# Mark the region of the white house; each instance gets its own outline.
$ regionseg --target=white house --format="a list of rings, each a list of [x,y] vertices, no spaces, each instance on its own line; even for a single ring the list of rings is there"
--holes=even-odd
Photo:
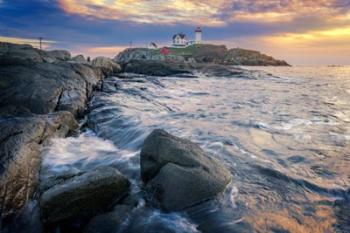
[[[186,35],[182,33],[177,33],[179,34],[175,34],[172,39],[173,39],[173,46],[178,47],[182,47],[187,46],[188,42]]]
[[[180,33],[173,35],[172,40],[172,45],[175,47],[185,47],[189,45],[195,44],[199,44],[202,43],[202,31],[200,27],[197,27],[195,30],[195,40],[188,41],[186,34]]]

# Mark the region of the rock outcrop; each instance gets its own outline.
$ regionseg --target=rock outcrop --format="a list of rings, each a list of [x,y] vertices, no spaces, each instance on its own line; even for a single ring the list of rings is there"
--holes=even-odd
[[[92,217],[99,213],[107,210],[115,204],[116,202],[127,194],[130,184],[128,180],[117,170],[111,167],[102,167],[92,171],[87,172],[79,176],[76,176],[52,187],[46,191],[41,196],[40,203],[43,221],[47,224],[55,224],[61,222]]]
[[[165,55],[161,54],[160,49],[135,48],[131,49],[127,49],[118,54],[114,59],[117,62],[121,64],[125,67],[126,64],[136,61],[157,61],[160,63],[176,62],[189,63],[210,63],[226,65],[235,65],[258,66],[288,66],[288,63],[284,61],[275,59],[273,57],[265,55],[257,51],[236,48],[228,50],[225,45],[200,44],[196,44],[181,48],[169,48],[169,55]]]
[[[251,50],[241,49],[239,48],[229,49],[225,56],[222,62],[222,63],[226,64],[235,65],[256,66],[288,66],[290,65],[286,62],[282,60],[278,60],[270,56],[261,53],[257,51]]]
[[[126,64],[124,68],[124,72],[139,74],[155,76],[165,76],[176,75],[180,74],[191,73],[191,72],[189,68],[186,64],[172,61],[173,62],[165,62],[149,60],[134,60]]]
[[[47,55],[49,57],[53,58],[59,61],[67,61],[71,59],[71,55],[70,52],[63,50],[55,50],[51,51],[48,51],[43,54]]]
[[[216,160],[208,155],[196,144],[188,140],[179,138],[171,135],[163,130],[154,130],[145,140],[141,153],[141,176],[147,190],[154,194],[154,197],[159,201],[160,205],[164,210],[171,211],[180,210],[199,203],[214,197],[219,193],[223,191],[227,185],[231,180],[231,174],[227,169]]]
[[[20,45],[0,42],[0,155],[0,232],[3,225],[4,219],[16,215],[21,209],[32,197],[33,192],[37,184],[39,167],[41,159],[40,150],[45,143],[53,136],[64,137],[79,126],[74,118],[83,115],[87,102],[95,88],[99,88],[102,78],[112,72],[117,72],[121,68],[110,59],[96,59],[94,65],[85,62],[83,57],[79,56],[72,59],[70,53],[62,50],[48,51],[39,50],[29,45]]]
[[[61,61],[69,58],[71,56],[64,51],[45,52],[35,49],[27,45],[16,45],[4,43],[0,43],[0,79],[1,77],[0,87],[1,91],[0,96],[0,114],[11,114],[26,113],[45,114],[57,111],[66,110],[75,115],[79,115],[83,113],[85,109],[86,102],[91,94],[93,89],[103,77],[101,69],[82,64]],[[56,61],[52,63],[44,61],[48,56]]]
[[[121,72],[121,68],[120,65],[113,61],[112,59],[104,57],[97,57],[92,60],[91,64],[95,67],[101,68],[104,74],[108,75],[112,74],[116,74]]]
[[[73,115],[80,115],[84,112],[86,103],[88,98],[91,94],[93,89],[102,78],[101,72],[83,64],[65,63],[60,63],[56,64],[46,63],[34,63],[29,65],[20,65],[16,64],[10,65],[2,65],[0,68],[0,76],[1,78],[0,89],[3,90],[0,96],[0,112],[9,114],[22,112],[26,113],[45,114],[62,110],[70,111]]]
[[[50,137],[54,136],[63,137],[78,127],[78,123],[75,120],[73,115],[69,112],[59,112],[46,115],[34,115],[23,117],[6,117],[0,118],[0,204],[0,217],[4,218],[9,217],[25,205],[32,195],[37,185],[41,159],[40,154],[41,145],[45,144]]]
[[[72,59],[72,61],[79,63],[86,64],[90,63],[87,61],[83,55],[76,55],[78,56],[74,56]]]
[[[117,63],[122,64],[126,64],[132,61],[138,60],[157,61],[165,61],[167,60],[179,62],[184,61],[184,57],[180,55],[178,55],[170,54],[166,56],[160,53],[160,50],[149,49],[145,48],[128,48],[117,55],[114,59]]]

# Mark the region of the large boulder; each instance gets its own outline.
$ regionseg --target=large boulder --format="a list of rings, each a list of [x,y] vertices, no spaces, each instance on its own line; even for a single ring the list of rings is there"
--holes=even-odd
[[[173,136],[163,130],[156,129],[145,140],[141,153],[141,175],[142,179],[146,185],[146,189],[150,191],[159,202],[161,207],[168,211],[177,211],[196,204],[214,197],[219,193],[223,191],[227,185],[231,180],[231,175],[229,171],[215,159],[206,154],[198,145],[188,140]]]
[[[103,77],[100,71],[82,64],[64,62],[58,63],[42,63],[37,62],[29,64],[22,64],[0,65],[0,90],[7,90],[0,93],[0,113],[6,114],[19,113],[23,112],[28,113],[45,114],[61,110],[65,110],[69,111],[75,115],[79,115],[84,112],[87,100],[92,93],[93,89]]]
[[[104,57],[97,57],[92,60],[91,64],[96,67],[101,68],[103,73],[106,75],[115,74],[120,73],[121,69],[120,65],[113,61],[112,59]]]
[[[49,57],[53,59],[54,62],[54,60],[61,61],[67,61],[71,59],[71,55],[69,51],[63,50],[54,50],[50,51],[46,51],[45,54],[46,57]]]
[[[18,62],[26,62],[30,61],[37,62],[43,62],[43,59],[40,50],[34,48],[30,45],[22,44],[24,45],[22,45],[0,42],[0,64]]]
[[[66,222],[72,220],[88,218],[92,217],[102,212],[106,211],[120,199],[126,195],[129,189],[130,183],[119,171],[111,167],[102,167],[95,170],[87,172],[79,176],[74,177],[54,186],[43,193],[40,199],[40,204],[43,221],[47,224],[55,224],[61,222]]]
[[[25,205],[32,195],[37,186],[41,159],[40,152],[43,144],[47,142],[50,137],[61,137],[66,135],[77,128],[78,124],[71,113],[67,112],[59,112],[46,115],[35,115],[23,117],[9,117],[0,119],[0,174],[0,218],[10,216]]]
[[[84,55],[76,55],[78,56],[74,56],[72,59],[72,61],[79,63],[86,64],[88,64],[88,61],[85,59]]]
[[[124,68],[124,72],[139,74],[157,76],[165,76],[191,73],[188,64],[181,62],[160,61],[146,60],[134,60],[126,64]]]

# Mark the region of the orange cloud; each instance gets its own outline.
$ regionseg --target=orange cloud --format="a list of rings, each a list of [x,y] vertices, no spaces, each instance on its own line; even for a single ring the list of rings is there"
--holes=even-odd
[[[110,19],[140,23],[173,24],[177,23],[194,24],[203,24],[211,26],[216,26],[223,25],[225,22],[218,17],[220,10],[227,4],[225,0],[207,1],[179,0],[126,0],[111,1],[107,0],[59,0],[60,5],[66,12],[79,15],[103,19]]]
[[[72,0],[59,0],[60,5],[66,12],[94,18],[127,21],[138,23],[167,24],[171,24],[180,23],[192,25],[221,26],[233,22],[277,23],[280,22],[288,22],[300,17],[310,16],[319,17],[329,21],[334,19],[339,20],[349,19],[349,13],[340,5],[339,0],[295,0],[291,1],[271,0],[172,0]]]
[[[260,36],[238,37],[223,41],[209,41],[212,43],[221,44],[225,44],[229,47],[238,47],[255,49],[274,56],[274,57],[285,60],[292,64],[300,65],[307,64],[349,64],[350,44],[350,26],[348,27],[344,27],[321,30],[312,30],[301,33],[280,33]]]

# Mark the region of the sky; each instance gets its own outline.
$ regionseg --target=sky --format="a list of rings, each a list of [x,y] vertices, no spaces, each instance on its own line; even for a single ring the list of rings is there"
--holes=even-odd
[[[330,64],[350,65],[350,0],[0,0],[0,41],[19,43],[28,43],[38,47],[37,38],[43,37],[45,49],[69,49],[73,54],[82,54],[94,57],[100,55],[112,57],[129,46],[131,41],[133,46],[144,46],[152,41],[161,46],[171,45],[171,35],[181,32],[186,33],[189,39],[194,39],[194,29],[198,26],[202,26],[204,43],[224,44],[229,48],[237,47],[257,50],[296,65],[311,65]]]

